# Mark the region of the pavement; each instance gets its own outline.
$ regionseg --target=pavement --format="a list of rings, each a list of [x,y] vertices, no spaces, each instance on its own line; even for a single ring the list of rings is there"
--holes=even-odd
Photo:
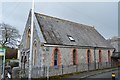
[[[71,79],[75,78],[78,79],[82,78],[86,78],[92,76],[103,73],[117,70],[119,68],[111,68],[109,69],[98,70],[92,71],[81,72],[80,74],[71,76],[68,78],[73,78]]]
[[[118,70],[114,70],[116,71],[112,71],[100,74],[88,77],[89,78],[97,78],[95,79],[107,78],[109,79],[112,78],[112,73],[115,73],[115,77],[117,80],[118,76]]]

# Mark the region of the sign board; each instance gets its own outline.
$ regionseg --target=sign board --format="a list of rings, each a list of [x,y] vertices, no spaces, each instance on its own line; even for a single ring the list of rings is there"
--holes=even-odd
[[[5,58],[6,49],[4,48],[0,48],[0,57],[4,57],[3,59],[3,63],[1,64],[0,65],[2,65],[2,70],[1,68],[2,72],[2,76],[0,73],[0,75],[2,78],[3,79],[4,79],[4,75],[5,63]]]
[[[5,54],[5,48],[0,48],[0,56],[4,56]]]

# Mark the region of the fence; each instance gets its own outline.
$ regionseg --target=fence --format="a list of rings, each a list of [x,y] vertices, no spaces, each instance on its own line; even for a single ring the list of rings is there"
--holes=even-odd
[[[36,78],[45,77],[48,75],[47,73],[49,73],[49,77],[50,76],[60,75],[72,73],[77,72],[89,71],[99,69],[109,68],[114,67],[116,66],[112,63],[106,62],[102,63],[95,63],[87,64],[83,63],[76,65],[71,65],[65,66],[67,65],[62,65],[58,68],[54,68],[50,66],[51,67],[48,67],[44,66],[43,68],[39,67],[33,67],[32,70],[32,78]],[[22,69],[21,72],[22,76],[20,77],[24,77],[27,78],[28,76],[28,68],[24,69]]]
[[[110,68],[111,67],[111,63],[104,62],[106,63],[99,63],[93,64],[95,63],[90,64],[86,64],[82,63],[78,65],[73,65],[65,66],[63,65],[58,68],[54,69],[56,68],[49,67],[49,74],[50,76],[59,75],[67,74],[75,72],[80,72],[93,70],[106,68]],[[47,75],[46,72],[45,75]]]

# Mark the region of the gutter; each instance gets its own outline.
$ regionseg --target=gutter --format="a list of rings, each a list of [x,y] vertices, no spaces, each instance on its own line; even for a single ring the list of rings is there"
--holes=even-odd
[[[86,46],[74,45],[70,45],[62,44],[58,44],[46,43],[42,43],[41,46],[50,47],[55,47],[68,48],[78,48],[87,49],[85,48],[90,49],[88,48],[92,49],[90,48],[95,49],[93,48],[98,49],[114,49],[116,48],[108,47],[100,47],[90,46]]]

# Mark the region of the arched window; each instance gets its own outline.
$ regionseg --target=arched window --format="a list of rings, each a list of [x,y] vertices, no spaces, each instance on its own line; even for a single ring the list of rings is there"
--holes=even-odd
[[[33,65],[36,65],[36,61],[37,51],[37,43],[35,42],[33,46]]]
[[[102,61],[102,52],[103,51],[99,50],[99,63],[103,62]]]
[[[59,68],[61,63],[61,58],[60,49],[59,48],[55,48],[54,50],[53,48],[52,59],[52,64],[53,68]]]
[[[111,53],[109,49],[108,52],[108,62],[111,62]]]
[[[74,49],[72,54],[73,60],[73,65],[76,65],[78,61],[78,58],[76,57],[78,57],[76,49]]]
[[[27,33],[27,38],[26,36],[27,40],[26,38],[27,42],[27,46],[25,47],[30,48],[30,37],[31,33],[30,32],[30,28]]]
[[[91,54],[90,50],[87,50],[87,63],[90,64],[91,62]]]
[[[54,56],[54,66],[57,67],[58,67],[58,49],[55,49]]]

